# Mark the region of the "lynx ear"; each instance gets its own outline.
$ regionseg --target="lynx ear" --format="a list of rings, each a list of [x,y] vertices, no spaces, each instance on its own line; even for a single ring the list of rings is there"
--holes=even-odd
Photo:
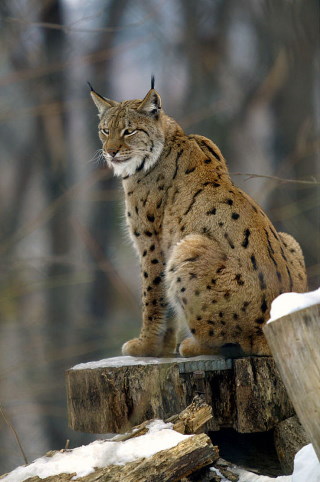
[[[137,110],[152,116],[156,118],[159,116],[159,112],[161,108],[161,100],[160,96],[154,88],[151,88],[145,97],[142,101]]]
[[[108,109],[117,105],[119,104],[116,101],[110,100],[102,96],[95,91],[90,83],[88,81],[88,84],[91,90],[90,94],[95,104],[98,109],[100,115]]]

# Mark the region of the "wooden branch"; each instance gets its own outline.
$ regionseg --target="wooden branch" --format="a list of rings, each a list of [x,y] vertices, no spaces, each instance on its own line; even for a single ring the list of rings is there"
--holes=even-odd
[[[187,408],[177,415],[174,415],[165,421],[173,423],[173,429],[178,432],[182,434],[186,434],[199,433],[199,432],[207,422],[213,418],[212,411],[212,407],[205,403],[204,399],[201,395],[196,395],[191,404]]]
[[[282,317],[275,321],[268,324],[264,327],[264,333],[267,339],[282,378],[297,414],[313,445],[319,459],[320,459],[320,347],[320,303]]]
[[[279,422],[293,415],[294,411],[278,373],[272,357],[256,357],[233,360],[210,356],[192,358],[145,358],[121,357],[104,360],[95,364],[81,364],[67,371],[66,376],[69,424],[72,429],[92,433],[122,433],[152,417],[173,421],[170,417],[182,411],[193,399],[196,394],[203,394],[205,402],[212,407],[213,417],[207,423],[204,430],[218,430],[222,427],[232,427],[241,432],[254,432],[270,430]],[[198,421],[194,421],[186,430],[197,432]],[[209,416],[206,408],[202,411],[203,419]],[[177,423],[182,427],[184,422],[180,419]]]
[[[11,430],[14,436],[19,447],[21,453],[24,460],[25,464],[28,464],[28,460],[24,451],[17,432],[13,425],[5,413],[4,409],[3,408],[0,403],[0,413],[2,416],[5,422]]]

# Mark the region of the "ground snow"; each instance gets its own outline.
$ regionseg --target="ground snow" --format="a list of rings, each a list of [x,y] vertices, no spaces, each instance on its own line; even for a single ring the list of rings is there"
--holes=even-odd
[[[294,459],[294,467],[292,475],[282,475],[279,477],[274,478],[263,475],[257,475],[242,469],[235,469],[234,471],[240,476],[238,482],[272,482],[276,480],[278,482],[320,482],[320,463],[311,443],[302,448],[296,455]]]
[[[320,482],[320,461],[319,461],[311,443],[305,446],[296,454],[294,462],[294,470],[292,478],[292,482]]]
[[[93,473],[95,468],[105,467],[112,464],[121,465],[134,461],[142,457],[149,457],[162,450],[169,449],[175,446],[180,442],[191,436],[189,435],[183,435],[177,432],[172,429],[172,424],[164,422],[160,420],[152,421],[148,426],[149,430],[147,434],[122,442],[117,442],[106,440],[102,440],[96,441],[86,446],[79,447],[67,452],[61,452],[57,453],[51,457],[42,457],[36,460],[28,466],[20,466],[3,478],[0,482],[21,482],[30,477],[38,476],[43,478],[62,473],[77,474],[73,479]]]
[[[275,482],[273,481],[280,482],[292,482],[292,476],[279,476],[275,478],[267,476],[260,475],[240,469],[234,471],[239,475],[239,478],[238,482]],[[302,480],[299,482],[307,482],[307,480]]]
[[[44,478],[62,473],[77,474],[73,479],[90,474],[97,468],[105,467],[112,464],[123,465],[143,457],[149,457],[162,450],[171,448],[192,435],[182,435],[172,429],[172,424],[165,423],[159,419],[148,424],[149,432],[145,435],[122,442],[103,440],[96,441],[86,446],[76,448],[67,452],[60,452],[50,457],[42,457],[27,466],[20,466],[3,478],[0,482],[22,482],[31,477],[37,476]],[[255,474],[234,466],[233,471],[239,475],[239,482],[320,482],[320,464],[311,443],[301,449],[296,455],[294,463],[294,472],[292,476],[282,476],[275,478]],[[220,475],[218,470],[212,466],[211,470]]]
[[[289,314],[303,309],[316,304],[320,304],[320,287],[316,290],[311,292],[303,293],[296,293],[294,292],[284,293],[275,298],[271,304],[270,319],[268,323],[272,322],[281,317],[285,316]]]
[[[280,476],[275,478],[259,475],[237,468],[233,470],[240,476],[238,482],[271,482],[275,481],[280,482],[320,482],[320,463],[313,448],[312,444],[308,444],[297,453],[294,460],[294,470],[292,476]]]

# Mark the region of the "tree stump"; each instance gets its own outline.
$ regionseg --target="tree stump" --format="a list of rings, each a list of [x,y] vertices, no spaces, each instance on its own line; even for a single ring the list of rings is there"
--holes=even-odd
[[[289,314],[267,324],[264,328],[264,333],[268,341],[281,376],[297,414],[313,445],[318,458],[320,459],[320,303]]]
[[[99,362],[78,365],[67,371],[66,376],[69,426],[75,430],[93,433],[122,433],[150,418],[166,419],[179,412],[190,404],[195,394],[200,393],[204,395],[206,402],[212,407],[213,419],[207,423],[206,430],[218,430],[223,427],[232,427],[239,432],[262,432],[270,430],[281,421],[293,415],[294,410],[271,357],[255,357],[230,360],[215,356],[203,356],[191,358],[146,358],[120,357],[103,360]]]

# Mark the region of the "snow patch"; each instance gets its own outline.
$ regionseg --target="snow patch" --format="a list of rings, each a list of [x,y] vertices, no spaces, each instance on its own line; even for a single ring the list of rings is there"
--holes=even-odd
[[[83,363],[78,364],[71,368],[72,370],[87,369],[93,369],[111,367],[120,367],[130,365],[144,365],[153,364],[151,365],[159,364],[161,359],[154,358],[140,357],[122,356],[118,356],[120,357],[109,358],[91,362]]]
[[[303,293],[296,293],[294,292],[284,293],[280,295],[274,299],[271,305],[270,318],[268,323],[272,322],[282,317],[292,313],[320,303],[320,287],[316,290],[311,292]]]
[[[222,474],[218,468],[214,467],[210,467],[210,471],[213,472],[221,478],[220,482],[230,482],[230,479],[228,479]]]
[[[98,440],[86,446],[79,447],[69,451],[63,452],[59,452],[50,457],[45,456],[37,459],[28,466],[20,466],[3,478],[0,482],[21,482],[30,477],[38,476],[42,478],[56,475],[61,473],[76,474],[73,478],[75,481],[78,477],[85,476],[95,471],[95,468],[101,468],[112,464],[117,465],[123,465],[141,458],[149,457],[162,450],[169,449],[175,446],[192,435],[183,435],[173,430],[171,423],[166,423],[161,420],[155,420],[148,425],[149,432],[144,435],[122,442],[115,442],[111,440]]]
[[[275,478],[273,477],[266,476],[254,474],[254,473],[246,471],[242,469],[240,469],[235,472],[240,476],[238,482],[275,482],[273,481],[282,482],[292,482],[292,477],[290,476],[279,476]]]
[[[78,364],[71,368],[71,370],[92,369],[129,366],[150,365],[177,363],[178,364],[188,363],[196,361],[207,363],[212,363],[216,361],[218,365],[220,363],[224,369],[231,368],[226,361],[224,357],[205,355],[195,357],[190,358],[180,357],[163,358],[145,357],[121,356],[90,362]]]
[[[292,482],[320,482],[320,461],[319,461],[311,443],[305,446],[296,454],[294,462],[294,471],[292,477]]]

